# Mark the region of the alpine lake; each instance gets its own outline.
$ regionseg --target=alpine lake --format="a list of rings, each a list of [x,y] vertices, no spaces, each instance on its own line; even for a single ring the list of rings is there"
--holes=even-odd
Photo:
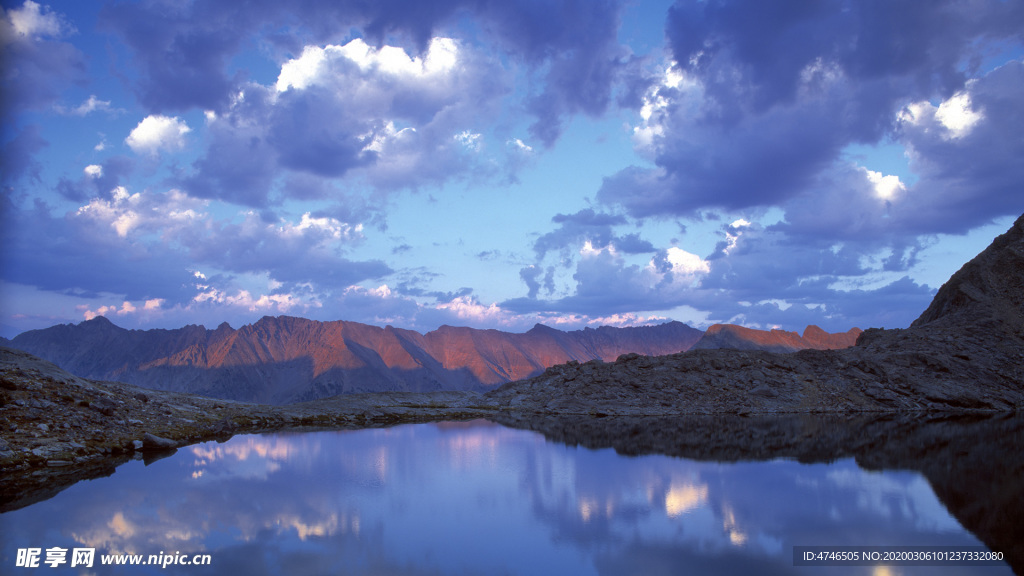
[[[500,424],[484,420],[414,424],[354,430],[282,431],[191,445],[153,459],[125,461],[110,476],[77,482],[50,498],[0,514],[0,573],[80,574],[627,575],[724,574],[981,574],[987,576],[1021,573],[1022,499],[1022,417],[1012,415],[927,417],[859,416],[619,418],[513,418]],[[802,565],[803,549],[857,551],[860,561],[872,550],[975,551],[974,559],[998,553],[1003,561],[930,564],[920,561]],[[101,556],[127,554],[175,559],[170,565],[101,565]],[[70,566],[74,548],[94,548],[93,567]],[[46,564],[48,548],[68,550],[64,564]],[[26,549],[39,548],[38,569],[24,568]],[[208,565],[182,565],[176,561],[208,554]]]

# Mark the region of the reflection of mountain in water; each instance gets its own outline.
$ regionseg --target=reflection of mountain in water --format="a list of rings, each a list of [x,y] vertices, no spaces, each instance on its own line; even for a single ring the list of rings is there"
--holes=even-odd
[[[825,420],[762,421],[737,418],[676,424],[655,420],[603,420],[606,430],[571,420],[559,423],[566,437],[633,437],[632,445],[614,440],[627,451],[697,451],[702,460],[656,455],[629,458],[608,449],[577,449],[546,441],[541,435],[481,421],[395,427],[386,429],[236,436],[227,442],[193,445],[148,466],[130,462],[109,479],[84,484],[49,501],[0,516],[0,532],[31,540],[45,533],[54,547],[89,546],[105,551],[203,550],[213,555],[212,573],[481,574],[791,574],[803,571],[792,564],[791,546],[808,544],[865,546],[882,544],[971,546],[981,543],[950,515],[922,473],[908,470],[866,470],[846,452],[848,426]],[[697,428],[718,425],[736,437],[767,438],[764,446],[814,463],[776,459],[751,440],[726,442],[707,453],[701,450]],[[878,433],[898,431],[921,437],[922,427],[866,424]],[[1009,571],[1005,568],[955,569],[949,573],[1001,575]],[[0,556],[12,557],[17,539],[0,540]],[[898,570],[905,576],[932,574],[933,568],[917,567]],[[805,446],[804,431],[812,431],[825,442]],[[958,432],[975,427],[957,424]],[[801,441],[786,442],[791,433]]]
[[[968,529],[995,551],[1001,551],[1017,574],[1024,573],[1024,462],[1024,413],[993,415],[816,415],[754,416],[718,415],[665,418],[641,417],[604,417],[504,414],[495,419],[507,426],[538,431],[550,440],[592,449],[611,448],[625,455],[661,454],[696,460],[731,461],[791,458],[805,463],[826,462],[853,457],[861,467],[871,470],[906,469],[922,472],[946,508]]]

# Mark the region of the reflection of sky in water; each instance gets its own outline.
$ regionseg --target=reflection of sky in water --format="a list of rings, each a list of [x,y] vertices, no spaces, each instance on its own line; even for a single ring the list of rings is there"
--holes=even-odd
[[[140,462],[125,464],[113,477],[80,483],[48,501],[1,516],[3,572],[13,572],[17,547],[96,547],[98,553],[211,553],[214,564],[207,569],[179,566],[178,573],[313,574],[539,574],[822,573],[821,568],[792,567],[792,545],[979,545],[946,511],[922,476],[912,472],[864,472],[851,460],[810,466],[788,461],[727,463],[697,462],[660,456],[623,457],[610,450],[594,451],[547,442],[538,434],[479,423],[418,425],[375,430],[246,436],[184,448],[174,456],[145,466]],[[847,568],[823,572],[885,575],[935,573],[935,568]],[[1005,568],[980,567],[973,571],[990,576],[1010,572]],[[970,574],[970,568],[941,568],[942,574]],[[124,573],[144,573],[139,567],[125,568]],[[62,573],[43,565],[43,573]]]

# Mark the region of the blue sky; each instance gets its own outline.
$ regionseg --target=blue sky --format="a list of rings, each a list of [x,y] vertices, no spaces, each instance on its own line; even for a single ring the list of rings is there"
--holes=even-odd
[[[443,324],[522,331],[539,322],[561,328],[684,321],[701,328],[717,322],[798,330],[811,323],[830,329],[906,326],[921,312],[941,283],[1024,211],[1024,5],[1018,2],[680,1],[345,1],[5,2],[0,29],[2,69],[0,324],[4,335],[103,315],[128,328],[237,325],[280,314],[431,330]]]

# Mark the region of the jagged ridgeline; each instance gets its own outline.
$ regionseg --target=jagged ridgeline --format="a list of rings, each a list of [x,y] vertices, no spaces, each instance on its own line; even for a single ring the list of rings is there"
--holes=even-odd
[[[324,322],[284,316],[265,318],[235,330],[226,323],[211,331],[195,325],[173,330],[126,330],[101,317],[75,325],[68,324],[23,333],[4,345],[30,352],[82,377],[125,382],[153,389],[175,391],[236,400],[277,403],[312,400],[347,393],[392,391],[487,390],[508,382],[534,376],[551,366],[571,361],[613,361],[623,354],[657,356],[690,350],[722,348],[787,352],[805,349],[832,349],[853,346],[861,330],[856,328],[834,335],[809,325],[802,335],[780,330],[762,331],[731,325],[713,325],[705,333],[680,322],[629,328],[604,327],[566,332],[538,324],[525,334],[447,326],[425,333],[344,321]]]
[[[688,350],[704,333],[678,321],[647,327],[618,328],[608,327],[565,332],[539,324],[524,334],[446,326],[427,333],[344,321],[324,322],[284,316],[268,317],[235,330],[225,323],[213,331],[195,325],[173,330],[126,330],[103,318],[27,332],[15,337],[10,346],[44,358],[73,373],[90,379],[121,381],[155,389],[183,392],[219,398],[281,404],[355,392],[461,390],[486,390],[501,384],[541,373],[548,366],[569,361],[613,360],[625,353],[660,355]]]

